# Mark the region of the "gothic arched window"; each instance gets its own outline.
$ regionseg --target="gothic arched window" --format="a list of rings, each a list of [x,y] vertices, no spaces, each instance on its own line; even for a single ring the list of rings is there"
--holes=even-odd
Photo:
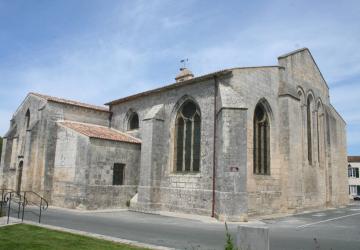
[[[308,159],[310,166],[312,163],[312,97],[310,94],[307,99],[307,137],[308,155]]]
[[[175,130],[175,167],[176,172],[198,172],[200,169],[200,145],[201,127],[201,123],[200,110],[194,102],[190,101],[186,101],[181,107],[178,112],[176,117]]]
[[[263,104],[259,103],[256,107],[254,113],[254,119],[253,130],[254,136],[253,140],[254,152],[253,150],[254,156],[254,174],[270,175],[270,131],[269,118],[265,108]]]
[[[321,100],[319,100],[317,104],[317,117],[316,115],[317,123],[316,121],[317,127],[317,144],[318,160],[319,164],[322,163],[323,149],[323,144],[324,140],[323,133],[323,110]]]
[[[29,129],[30,123],[30,112],[28,109],[25,115],[25,123],[26,129]]]
[[[137,113],[135,112],[133,112],[130,116],[128,125],[128,129],[131,130],[138,129],[139,127],[139,118]]]

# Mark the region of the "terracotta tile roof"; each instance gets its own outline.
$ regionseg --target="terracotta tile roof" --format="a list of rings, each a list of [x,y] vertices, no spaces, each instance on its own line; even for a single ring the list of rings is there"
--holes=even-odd
[[[347,159],[348,157],[348,162],[360,162],[360,156],[348,156]]]
[[[139,139],[117,130],[102,126],[84,123],[73,122],[67,121],[61,121],[63,122],[58,122],[58,123],[79,133],[89,137],[92,138],[102,139],[107,140],[124,142],[136,144],[141,144],[141,140]]]
[[[50,96],[32,92],[28,93],[46,100],[47,101],[51,101],[53,102],[66,104],[76,106],[90,109],[100,111],[109,112],[109,109],[106,107],[99,106],[83,103],[71,100]]]

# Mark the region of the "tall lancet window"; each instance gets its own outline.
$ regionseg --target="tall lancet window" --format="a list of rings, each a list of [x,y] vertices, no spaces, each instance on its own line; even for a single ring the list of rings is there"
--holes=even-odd
[[[263,104],[259,103],[255,108],[254,117],[253,131],[254,135],[253,141],[254,151],[253,150],[254,156],[254,163],[253,161],[254,169],[254,174],[269,175],[270,173],[270,130],[269,117]]]
[[[312,97],[310,94],[307,99],[307,137],[308,155],[308,159],[310,166],[312,163],[312,106]]]
[[[194,102],[190,101],[186,101],[181,107],[178,112],[176,117],[175,132],[175,166],[176,172],[199,172],[200,168],[200,148],[201,126],[201,120],[200,111],[198,107]]]
[[[25,123],[26,129],[29,129],[30,123],[30,112],[28,109],[25,115]]]
[[[324,145],[324,123],[323,119],[324,117],[322,103],[320,99],[317,104],[317,138],[318,156],[318,160],[319,164],[321,164],[323,163]]]

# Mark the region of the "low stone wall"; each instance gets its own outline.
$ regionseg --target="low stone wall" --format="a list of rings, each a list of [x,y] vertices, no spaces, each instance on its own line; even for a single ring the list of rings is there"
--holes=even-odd
[[[119,208],[123,208],[127,207],[127,202],[136,194],[137,190],[137,186],[133,185],[111,186],[103,186],[97,185],[85,186],[67,185],[64,193],[53,194],[52,201],[52,205],[62,207],[74,209],[81,209],[94,210],[98,209]]]
[[[211,216],[212,194],[212,190],[193,189],[179,188],[161,188],[162,196],[162,209],[168,211],[173,212],[188,213],[193,214],[206,215]]]
[[[123,185],[121,186],[88,186],[86,192],[86,200],[87,204],[86,208],[90,210],[96,209],[115,208],[125,208],[137,191],[137,186],[133,185]]]

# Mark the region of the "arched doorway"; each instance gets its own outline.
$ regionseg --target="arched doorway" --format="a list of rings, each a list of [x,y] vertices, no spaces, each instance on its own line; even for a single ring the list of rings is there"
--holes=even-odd
[[[20,161],[18,168],[18,172],[17,181],[16,189],[17,193],[20,193],[21,189],[22,174],[23,168],[23,161]]]

